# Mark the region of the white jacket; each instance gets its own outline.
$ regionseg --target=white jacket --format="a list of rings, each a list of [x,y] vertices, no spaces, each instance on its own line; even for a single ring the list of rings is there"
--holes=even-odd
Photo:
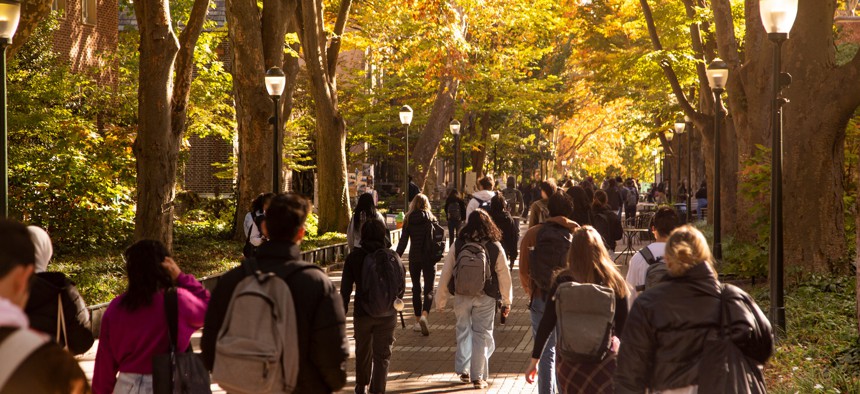
[[[466,213],[465,222],[468,222],[468,218],[474,210],[478,208],[479,204],[478,199],[489,202],[496,194],[496,192],[491,190],[481,190],[473,194],[473,198],[469,202],[466,209]]]
[[[502,305],[510,307],[512,303],[512,281],[511,274],[508,267],[508,261],[503,248],[499,242],[494,242],[499,251],[494,268],[497,275],[499,288],[502,298]],[[444,310],[449,297],[455,296],[448,291],[448,283],[452,280],[453,270],[456,260],[455,252],[453,246],[444,259],[444,263],[437,289],[435,299],[438,311]]]

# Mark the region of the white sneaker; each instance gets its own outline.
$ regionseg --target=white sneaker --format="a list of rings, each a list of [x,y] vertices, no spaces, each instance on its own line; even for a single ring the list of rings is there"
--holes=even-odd
[[[413,327],[412,326],[412,331],[417,332],[421,332],[422,330],[421,325],[419,323],[415,323]]]
[[[429,324],[427,319],[426,316],[422,316],[419,320],[420,331],[421,331],[423,336],[429,336],[430,332],[429,331]]]

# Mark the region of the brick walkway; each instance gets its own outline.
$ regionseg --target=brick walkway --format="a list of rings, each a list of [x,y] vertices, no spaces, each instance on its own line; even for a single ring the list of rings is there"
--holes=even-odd
[[[519,282],[517,264],[512,273],[514,287],[514,297],[513,306],[505,326],[500,325],[497,318],[494,330],[496,349],[490,360],[489,388],[484,390],[474,390],[471,384],[462,384],[453,370],[456,343],[454,327],[456,320],[450,305],[443,313],[430,312],[430,334],[427,338],[411,330],[414,320],[411,316],[411,279],[407,276],[407,289],[404,301],[407,307],[404,313],[407,328],[403,329],[398,325],[388,377],[387,393],[528,393],[537,392],[536,386],[530,385],[524,380],[523,373],[528,364],[532,347],[531,325],[527,308],[528,300]],[[347,332],[350,342],[350,358],[348,362],[348,381],[346,387],[338,393],[353,393],[355,381],[354,371],[355,365],[352,315],[351,310],[347,317]],[[80,358],[82,367],[91,379],[97,342],[90,351]],[[332,271],[330,276],[335,285],[340,289],[341,271]],[[200,332],[191,340],[197,350]],[[442,265],[441,261],[437,266],[437,284]],[[408,252],[403,258],[408,265]],[[619,245],[619,251],[624,247]]]

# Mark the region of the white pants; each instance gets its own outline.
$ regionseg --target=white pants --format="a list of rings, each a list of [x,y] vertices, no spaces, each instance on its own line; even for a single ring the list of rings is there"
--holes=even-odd
[[[149,394],[153,393],[153,388],[152,375],[147,375],[131,373],[126,373],[120,372],[114,389],[114,394]]]

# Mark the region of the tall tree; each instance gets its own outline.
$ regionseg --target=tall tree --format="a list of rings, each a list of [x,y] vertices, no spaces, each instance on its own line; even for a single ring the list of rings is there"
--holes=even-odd
[[[133,151],[137,160],[137,207],[135,215],[134,239],[155,239],[161,241],[170,248],[172,244],[173,212],[177,161],[182,138],[186,125],[186,109],[190,92],[194,50],[208,12],[209,0],[195,0],[192,11],[179,39],[175,36],[171,23],[169,4],[168,0],[138,0],[133,3],[140,36],[140,66],[138,98],[138,111],[139,117],[138,134],[133,146]]]
[[[52,8],[53,0],[30,0],[21,2],[21,16],[17,30],[13,39],[12,45],[7,49],[7,58],[12,58],[21,46],[28,41],[29,38],[37,28],[51,12]]]

